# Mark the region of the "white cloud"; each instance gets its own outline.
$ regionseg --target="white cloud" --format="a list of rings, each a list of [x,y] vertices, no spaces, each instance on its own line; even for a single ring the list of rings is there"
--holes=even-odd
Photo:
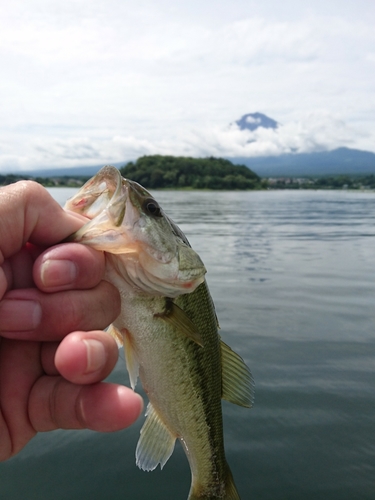
[[[193,156],[246,157],[277,155],[293,152],[313,152],[332,149],[345,145],[350,145],[356,131],[349,127],[339,118],[323,113],[313,113],[306,116],[301,120],[279,125],[277,129],[258,128],[254,131],[241,130],[234,124],[220,127],[214,124],[189,130],[179,129],[172,138],[150,140],[144,137],[137,137],[133,135],[115,135],[106,139],[83,137],[38,137],[19,147],[17,155],[8,154],[12,149],[12,145],[8,144],[8,153],[0,156],[0,169],[7,170],[34,169],[42,167],[65,166],[69,167],[76,166],[101,165],[134,160],[142,155],[157,154]]]
[[[215,128],[195,132],[196,138],[194,146],[207,154],[226,156],[243,156],[247,157],[269,155],[276,155],[293,152],[313,152],[332,149],[341,146],[350,144],[354,133],[342,120],[323,113],[313,113],[298,121],[280,125],[275,129],[260,127],[253,131],[245,130],[240,130],[234,125],[225,129]]]
[[[303,2],[267,0],[260,2],[249,0],[203,2],[196,0],[142,0],[136,3],[129,0],[68,0],[56,3],[45,0],[21,0],[7,3],[0,20],[0,64],[3,70],[0,85],[0,168],[50,165],[96,163],[124,155],[137,156],[143,152],[180,152],[184,154],[276,154],[293,149],[307,151],[344,145],[375,150],[375,104],[373,93],[375,82],[374,48],[375,44],[373,1],[359,0],[353,8],[347,3],[318,1],[307,7]],[[283,125],[276,131],[255,131],[252,136],[225,127],[242,115],[254,111],[263,112]]]

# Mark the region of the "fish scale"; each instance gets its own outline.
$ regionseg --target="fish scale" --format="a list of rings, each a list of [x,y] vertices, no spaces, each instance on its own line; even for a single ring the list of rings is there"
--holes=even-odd
[[[180,440],[188,459],[192,475],[189,500],[238,500],[239,496],[225,457],[221,402],[222,398],[242,406],[251,407],[253,399],[253,380],[249,370],[241,358],[222,342],[218,334],[218,324],[212,299],[204,275],[206,271],[202,261],[190,246],[184,234],[165,214],[147,190],[133,181],[123,178],[115,167],[105,167],[82,188],[77,195],[67,202],[66,208],[87,215],[91,220],[69,239],[106,251],[106,279],[117,287],[121,296],[121,313],[108,330],[117,340],[122,339],[125,349],[125,357],[133,389],[139,376],[149,400],[146,417],[136,449],[136,463],[142,470],[154,470],[159,464],[162,468],[173,452],[176,439]]]

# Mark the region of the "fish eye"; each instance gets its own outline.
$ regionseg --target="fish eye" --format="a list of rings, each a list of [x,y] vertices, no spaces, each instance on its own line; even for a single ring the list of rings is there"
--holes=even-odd
[[[147,213],[152,216],[157,217],[161,217],[162,215],[161,209],[157,202],[155,200],[151,199],[147,199],[144,203],[144,208]]]

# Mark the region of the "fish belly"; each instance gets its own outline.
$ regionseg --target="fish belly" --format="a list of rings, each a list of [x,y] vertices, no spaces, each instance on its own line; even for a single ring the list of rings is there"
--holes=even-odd
[[[214,335],[210,338],[204,338],[204,347],[200,346],[161,318],[165,306],[165,299],[161,298],[146,299],[135,295],[131,298],[128,293],[123,299],[122,328],[125,327],[130,340],[130,345],[139,364],[139,374],[144,389],[155,411],[172,436],[181,442],[188,458],[192,475],[192,490],[200,492],[201,498],[226,498],[223,494],[228,474],[228,467],[225,460],[224,452],[221,401],[221,370],[218,335],[214,316],[212,326]],[[184,306],[184,300],[175,300]]]

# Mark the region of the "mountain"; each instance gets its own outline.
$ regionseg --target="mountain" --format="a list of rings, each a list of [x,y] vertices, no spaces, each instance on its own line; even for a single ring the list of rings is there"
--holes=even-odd
[[[342,147],[331,151],[308,153],[283,154],[278,156],[252,157],[245,157],[227,158],[235,164],[243,164],[255,172],[261,177],[278,177],[287,176],[294,177],[315,176],[375,174],[375,153]]]
[[[284,154],[277,156],[243,157],[225,157],[236,165],[245,165],[261,177],[295,177],[318,176],[341,175],[358,175],[375,174],[375,153],[342,147],[331,151],[318,152],[314,153],[298,153]],[[22,173],[35,177],[81,176],[85,176],[89,177],[95,174],[103,165],[89,167],[61,168],[20,172],[16,172],[17,174]],[[124,161],[113,165],[119,168],[128,163],[128,161]]]
[[[247,157],[228,157],[229,160],[236,164],[243,164],[245,165],[262,177],[268,177],[287,176],[294,177],[332,175],[352,175],[371,174],[375,173],[375,153],[342,147],[329,151],[325,151],[310,153],[290,153],[277,156]],[[278,129],[279,123],[271,118],[261,113],[260,112],[244,114],[240,119],[235,122],[240,129],[253,131],[261,127],[271,129]]]
[[[329,151],[324,151],[309,153],[289,153],[276,156],[242,157],[225,157],[236,165],[245,165],[261,177],[292,177],[352,175],[362,175],[375,174],[375,153],[342,147]],[[17,174],[25,174],[36,177],[81,176],[91,177],[104,165],[98,165],[91,167],[61,168],[23,172],[17,172]],[[253,131],[259,128],[277,129],[280,125],[277,121],[259,112],[245,114],[238,120],[234,122],[241,130]],[[112,164],[118,168],[126,164],[131,160],[123,161],[123,162]]]
[[[253,131],[260,127],[276,129],[279,124],[274,120],[259,112],[250,113],[243,115],[240,119],[235,122],[241,130],[248,130]]]

